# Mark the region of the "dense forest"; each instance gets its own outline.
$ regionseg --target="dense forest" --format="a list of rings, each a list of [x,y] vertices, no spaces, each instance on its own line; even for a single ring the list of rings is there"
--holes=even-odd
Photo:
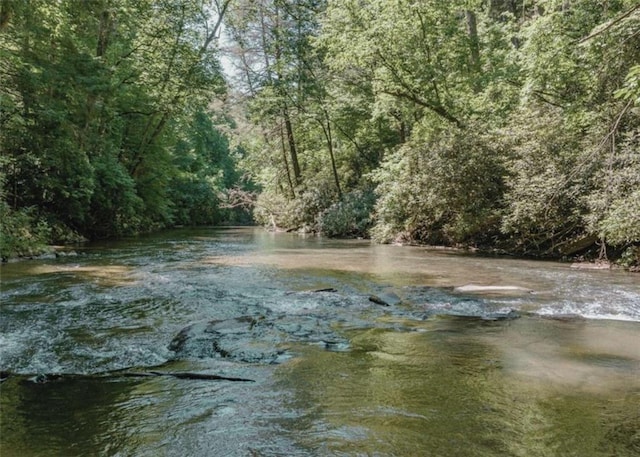
[[[170,226],[254,222],[277,228],[306,231],[337,237],[372,237],[375,241],[455,245],[540,257],[609,256],[628,266],[640,263],[640,5],[637,0],[168,0],[0,0],[0,215],[2,226],[1,255],[29,254],[44,244],[129,235]]]

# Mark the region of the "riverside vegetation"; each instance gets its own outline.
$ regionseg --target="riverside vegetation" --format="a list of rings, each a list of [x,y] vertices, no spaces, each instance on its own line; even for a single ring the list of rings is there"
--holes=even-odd
[[[47,244],[128,235],[171,226],[255,222],[280,228],[318,232],[329,236],[370,237],[376,240],[469,246],[531,256],[611,256],[630,268],[640,262],[640,6],[636,0],[402,0],[94,0],[88,1],[0,0],[0,252],[3,258],[34,253]]]

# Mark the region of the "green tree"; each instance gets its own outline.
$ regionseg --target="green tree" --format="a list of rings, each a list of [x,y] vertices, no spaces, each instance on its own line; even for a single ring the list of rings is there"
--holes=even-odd
[[[523,44],[518,52],[524,76],[520,108],[511,119],[514,127],[513,152],[509,166],[512,178],[508,180],[508,207],[503,226],[507,234],[514,237],[519,248],[526,252],[555,255],[571,254],[592,244],[600,237],[603,249],[608,241],[616,245],[638,239],[632,228],[637,220],[633,212],[620,211],[620,207],[636,208],[637,196],[631,191],[637,184],[636,162],[633,152],[638,119],[630,109],[630,100],[618,101],[614,94],[626,94],[625,78],[634,62],[639,61],[637,32],[640,28],[635,6],[625,10],[624,2],[614,2],[607,5],[587,0],[570,4],[563,2],[545,2],[544,9],[522,27]]]
[[[212,114],[198,110],[188,122],[180,127],[181,134],[176,146],[174,156],[174,164],[178,172],[170,183],[169,190],[174,207],[174,221],[179,224],[192,225],[217,224],[225,222],[246,222],[248,217],[240,212],[242,208],[232,209],[233,203],[225,201],[226,193],[229,189],[248,190],[237,168],[241,154],[231,146],[227,134],[223,133],[222,127],[214,125]],[[229,123],[228,119],[221,119],[222,124]]]
[[[222,19],[229,5],[228,1],[215,2],[159,0],[105,0],[48,2],[41,0],[2,1],[0,37],[0,76],[2,80],[0,103],[0,146],[3,157],[4,200],[15,211],[29,207],[55,227],[66,227],[89,236],[113,236],[171,224],[175,206],[167,187],[177,172],[173,157],[180,120],[205,107],[214,96],[223,92],[224,84],[217,58],[217,40]],[[55,229],[52,236],[60,236],[65,229]]]

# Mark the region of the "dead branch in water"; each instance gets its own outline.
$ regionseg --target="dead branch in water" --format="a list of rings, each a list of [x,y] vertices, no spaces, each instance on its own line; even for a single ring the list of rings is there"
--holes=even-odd
[[[18,374],[7,371],[0,371],[0,383],[11,377],[18,377],[30,380],[36,383],[44,383],[62,380],[95,380],[106,379],[129,378],[171,377],[179,379],[196,380],[228,381],[237,382],[255,382],[255,380],[245,378],[224,376],[220,375],[192,372],[174,372],[152,371],[141,372],[129,371],[124,371],[90,374],[62,373]]]

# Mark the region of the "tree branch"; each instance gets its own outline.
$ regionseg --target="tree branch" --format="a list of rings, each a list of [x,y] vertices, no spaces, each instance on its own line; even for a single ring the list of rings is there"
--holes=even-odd
[[[461,121],[451,114],[441,105],[439,100],[435,103],[424,99],[416,93],[413,89],[398,73],[394,66],[390,64],[383,54],[377,49],[376,54],[381,60],[383,64],[392,74],[396,82],[407,92],[387,90],[383,90],[380,92],[390,95],[408,100],[413,102],[432,111],[447,120],[453,123],[460,128],[464,127]],[[438,97],[438,91],[436,83],[432,80],[436,97]]]
[[[413,94],[399,91],[383,90],[380,92],[400,98],[404,98],[432,111],[455,125],[460,128],[464,128],[464,124],[459,120],[448,112],[444,107],[430,103],[417,96]]]
[[[620,22],[635,12],[635,11],[640,9],[640,3],[627,11],[617,18],[610,22],[604,27],[579,40],[577,44],[581,44],[607,31]]]
[[[219,37],[218,31],[221,26],[224,16],[232,0],[226,0],[220,5],[218,1],[215,2],[218,10],[218,17],[216,22],[213,28],[206,37],[205,41],[199,51],[200,56],[205,53],[213,40]]]

